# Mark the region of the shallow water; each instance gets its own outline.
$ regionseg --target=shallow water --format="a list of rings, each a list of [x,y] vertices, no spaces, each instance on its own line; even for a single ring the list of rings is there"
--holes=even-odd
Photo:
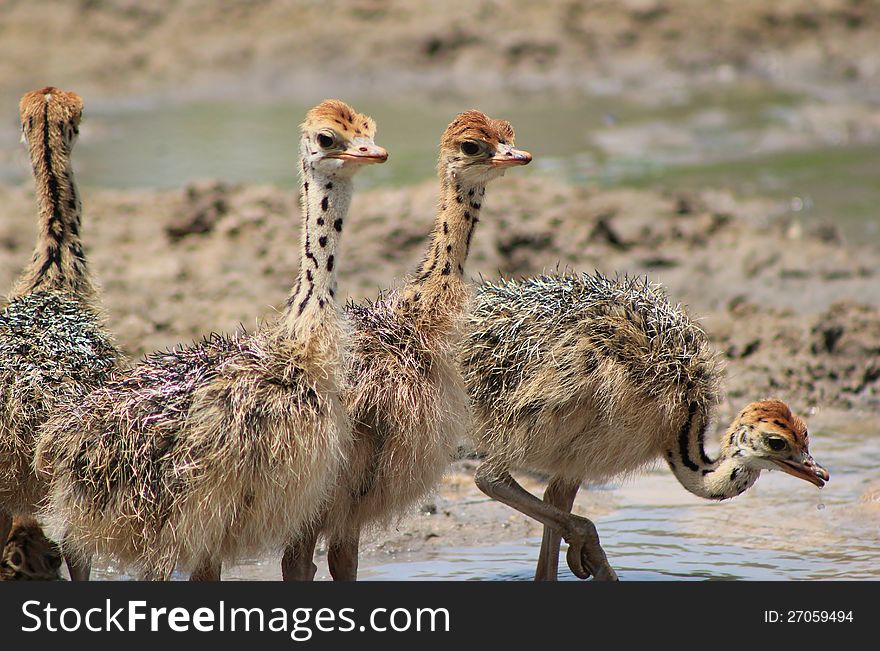
[[[573,182],[608,186],[629,185],[674,189],[731,188],[742,193],[769,195],[803,218],[833,220],[853,239],[880,238],[880,218],[875,208],[880,202],[880,147],[876,146],[878,116],[867,106],[827,107],[812,99],[755,83],[736,83],[703,92],[671,94],[651,101],[613,96],[548,97],[544,95],[448,97],[423,96],[351,99],[358,108],[375,116],[379,125],[378,141],[392,152],[389,163],[362,174],[361,187],[408,184],[433,176],[438,137],[451,117],[465,106],[474,106],[511,120],[517,129],[517,143],[533,152],[536,161],[522,173],[559,177]],[[298,119],[309,108],[305,103],[289,101],[238,103],[227,100],[184,104],[155,101],[139,103],[108,103],[88,106],[75,156],[78,179],[85,185],[116,188],[173,187],[201,178],[294,185]],[[26,179],[30,170],[13,120],[0,124],[0,182]]]
[[[608,486],[619,508],[594,519],[607,554],[622,580],[753,580],[880,579],[880,503],[867,504],[859,501],[870,481],[877,483],[880,464],[880,417],[852,424],[851,428],[811,433],[813,456],[830,470],[832,480],[821,490],[780,472],[764,473],[752,490],[733,500],[719,504],[701,500],[685,492],[666,469],[658,469],[619,486]],[[362,561],[361,580],[531,580],[541,538],[532,539],[478,547],[453,547],[412,560]],[[274,557],[240,564],[225,571],[224,579],[280,579],[279,559]],[[125,579],[130,578],[98,562],[94,574],[98,579]],[[563,554],[560,564],[560,580],[577,580],[566,567]],[[319,578],[326,578],[326,566],[320,561]]]
[[[831,482],[820,491],[809,484],[780,473],[765,473],[750,491],[728,503],[710,503],[688,495],[666,470],[657,470],[615,489],[621,508],[594,520],[609,559],[622,580],[757,580],[880,579],[880,502],[870,505],[858,502],[869,481],[877,482],[880,463],[880,418],[860,425],[872,428],[861,433],[840,431],[810,434],[815,457],[831,471]],[[385,564],[366,568],[361,575],[366,579],[531,580],[541,540],[537,538],[514,544],[472,548],[450,548],[438,556],[418,562]],[[560,558],[560,580],[576,580]]]

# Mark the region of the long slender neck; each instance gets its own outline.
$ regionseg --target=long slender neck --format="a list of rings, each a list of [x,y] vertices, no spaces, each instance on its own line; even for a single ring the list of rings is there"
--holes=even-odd
[[[20,276],[10,297],[12,298],[38,291],[68,291],[80,298],[88,300],[93,297],[95,290],[89,274],[80,235],[81,205],[74,179],[69,150],[64,144],[61,125],[49,122],[48,103],[42,116],[30,118],[26,126],[39,210],[39,229],[38,238],[31,262]]]
[[[417,272],[408,282],[403,291],[405,303],[432,311],[439,305],[448,306],[449,312],[463,309],[462,300],[466,300],[464,269],[485,193],[485,185],[479,184],[467,186],[443,175],[437,213],[426,255]]]
[[[309,337],[316,323],[336,318],[337,264],[336,258],[338,245],[352,196],[352,179],[347,176],[322,174],[303,161],[302,172],[302,191],[301,196],[303,215],[300,270],[297,280],[288,298],[281,322],[290,337]]]
[[[707,415],[700,410],[695,403],[690,403],[688,416],[675,442],[666,452],[666,459],[675,476],[684,488],[695,495],[708,499],[721,500],[737,496],[752,486],[761,472],[744,464],[742,453],[735,444],[735,423],[722,440],[719,456],[713,460],[707,456],[704,446],[704,437],[708,422]]]

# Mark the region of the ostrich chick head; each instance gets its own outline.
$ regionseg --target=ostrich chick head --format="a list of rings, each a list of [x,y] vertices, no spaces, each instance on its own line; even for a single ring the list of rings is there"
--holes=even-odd
[[[810,482],[821,488],[829,479],[829,472],[814,461],[809,451],[809,439],[806,425],[802,419],[793,413],[785,403],[779,400],[772,399],[751,403],[745,407],[731,425],[725,444],[734,456],[742,457],[742,464],[756,470],[768,470],[779,469],[793,476]]]
[[[51,147],[69,155],[78,136],[83,107],[82,99],[76,93],[63,91],[53,87],[46,87],[42,89],[24,94],[20,102],[20,116],[23,141],[31,147]],[[44,133],[43,139],[37,137],[37,133]]]
[[[384,163],[389,155],[385,149],[376,145],[373,140],[377,128],[373,119],[357,112],[340,100],[330,99],[322,102],[310,110],[301,126],[302,132],[301,142],[303,165],[329,176],[352,176],[366,164]]]
[[[483,185],[487,182],[503,175],[508,167],[528,164],[533,159],[529,152],[514,148],[515,134],[512,125],[505,120],[493,119],[476,110],[470,110],[458,115],[447,128],[441,140],[438,172],[442,178],[459,181],[464,185]]]

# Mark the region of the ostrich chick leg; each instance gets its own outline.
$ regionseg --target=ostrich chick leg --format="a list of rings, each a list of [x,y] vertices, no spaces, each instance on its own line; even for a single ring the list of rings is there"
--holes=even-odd
[[[328,566],[334,581],[355,581],[357,577],[359,541],[359,532],[355,531],[343,538],[330,541],[328,545]]]
[[[318,530],[310,528],[308,532],[304,533],[295,543],[289,545],[285,548],[281,563],[282,571],[282,580],[287,581],[313,581],[318,567],[313,561],[314,553],[317,544]]]
[[[559,553],[561,537],[557,529],[544,525],[543,536],[535,577],[535,581],[555,581],[557,577]],[[576,482],[569,482],[561,478],[557,477],[551,480],[544,494],[544,502],[565,512],[570,514],[580,484]]]
[[[91,567],[91,558],[87,557],[83,558],[77,554],[63,554],[71,581],[88,581],[90,577]],[[66,547],[63,543],[62,550]]]
[[[5,546],[12,528],[12,517],[10,513],[4,509],[0,509],[0,555]]]
[[[202,561],[191,575],[190,577],[190,581],[198,582],[207,581],[221,581],[221,573],[222,563],[206,561]]]
[[[484,464],[477,471],[475,478],[477,486],[489,496],[509,506],[559,532],[569,545],[567,560],[570,569],[578,578],[585,579],[593,576],[595,581],[617,581],[617,575],[608,563],[607,558],[601,546],[596,528],[590,520],[570,514],[551,504],[543,502],[520,486],[508,472],[494,473],[488,464]]]

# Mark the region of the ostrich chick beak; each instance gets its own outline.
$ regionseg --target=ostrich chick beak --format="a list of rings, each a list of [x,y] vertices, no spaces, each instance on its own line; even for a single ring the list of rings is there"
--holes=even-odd
[[[519,165],[525,165],[531,162],[532,156],[529,152],[517,149],[507,146],[501,146],[490,160],[493,167],[507,167]]]
[[[388,154],[385,149],[374,144],[364,143],[356,143],[349,148],[339,153],[335,157],[347,162],[352,162],[358,164],[364,164],[383,163],[388,159]]]
[[[800,463],[794,461],[784,460],[772,460],[783,472],[810,482],[821,489],[830,478],[828,471],[823,467],[816,463],[809,455],[805,455],[804,460]]]

